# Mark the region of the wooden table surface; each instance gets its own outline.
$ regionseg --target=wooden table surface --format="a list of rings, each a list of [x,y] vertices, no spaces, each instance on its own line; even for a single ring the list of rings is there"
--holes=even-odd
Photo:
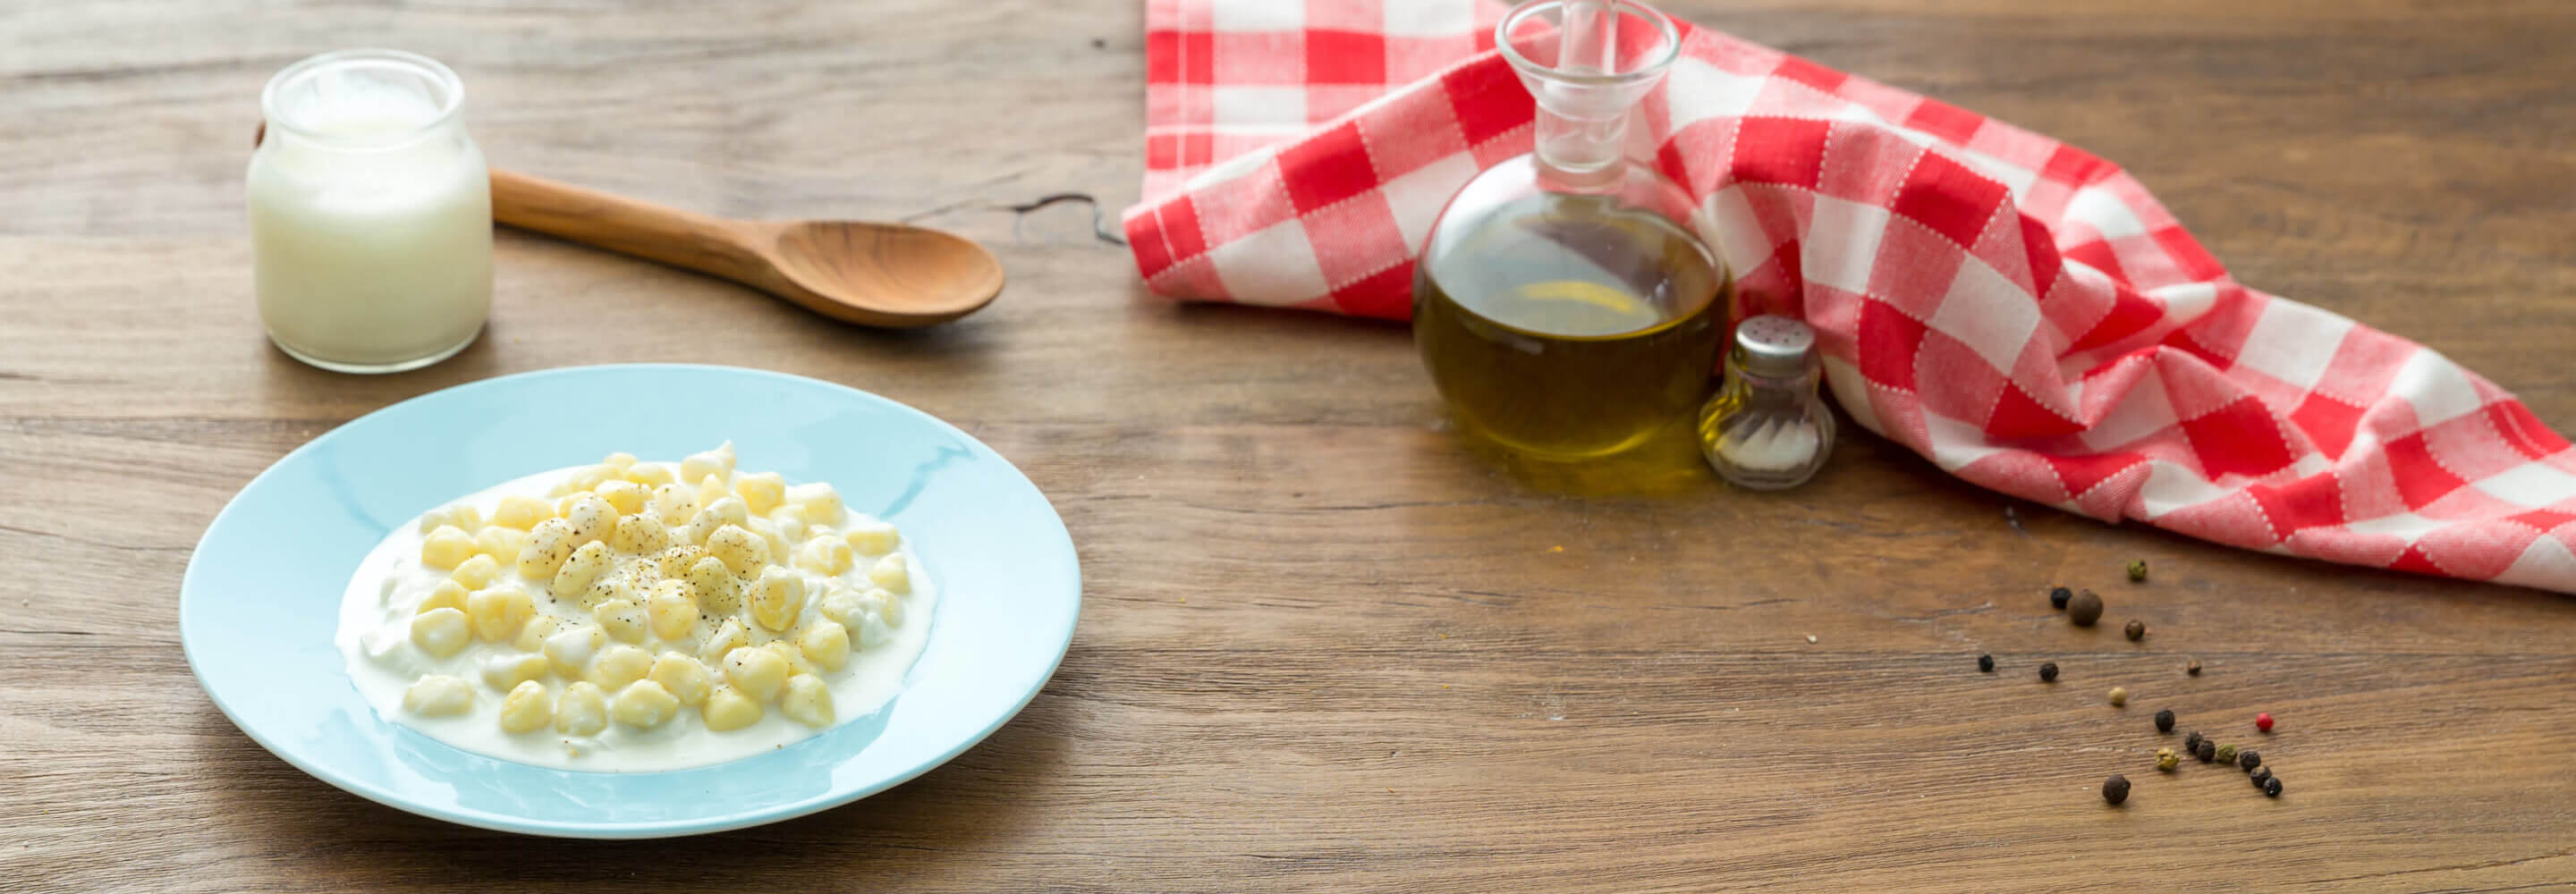
[[[1123,249],[1095,241],[1079,204],[1014,216],[1005,206],[1062,191],[1132,203],[1141,160],[1141,14],[1134,0],[1083,2],[249,4],[141,0],[0,8],[0,597],[0,891],[674,890],[1061,891],[2504,891],[2576,882],[2576,600],[2537,592],[2328,567],[2070,517],[1970,488],[1866,433],[1847,437],[1815,484],[1780,496],[1746,496],[1681,465],[1608,484],[1531,472],[1464,446],[1447,427],[1402,329],[1317,316],[1164,304],[1143,296]],[[864,802],[756,830],[648,844],[540,841],[450,826],[369,803],[298,773],[233,729],[193,684],[174,629],[178,581],[198,534],[241,484],[290,449],[348,419],[423,392],[524,369],[631,360],[747,364],[870,388],[952,420],[1019,462],[1060,508],[1085,560],[1085,608],[1063,669],[1017,720],[948,766]],[[2335,309],[2458,356],[2563,426],[2575,425],[2576,9],[2561,0],[1696,0],[1671,4],[1686,17],[2052,133],[2129,165],[2245,282]],[[917,219],[993,244],[1013,279],[996,306],[953,327],[898,336],[839,327],[737,288],[516,233],[502,234],[492,329],[463,356],[415,374],[359,379],[303,368],[263,342],[252,305],[241,183],[258,88],[305,53],[348,45],[401,45],[453,63],[469,84],[472,128],[497,164],[727,214]],[[2231,770],[2153,771],[2155,708],[2229,741],[2259,743],[2290,789],[2268,801]],[[2040,595],[2061,581],[2106,593],[2110,624],[2070,629]],[[2138,784],[2125,809],[2106,808],[2096,790],[2115,771]],[[2132,616],[2154,628],[2142,645],[2115,632]],[[2133,557],[2154,563],[2149,584],[2121,579]]]

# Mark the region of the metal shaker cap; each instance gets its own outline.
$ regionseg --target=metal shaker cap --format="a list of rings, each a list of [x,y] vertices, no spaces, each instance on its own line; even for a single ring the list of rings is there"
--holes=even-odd
[[[1813,331],[1803,323],[1785,316],[1763,315],[1744,320],[1736,329],[1733,354],[1738,365],[1748,373],[1770,377],[1786,377],[1804,375],[1811,368],[1815,337]]]

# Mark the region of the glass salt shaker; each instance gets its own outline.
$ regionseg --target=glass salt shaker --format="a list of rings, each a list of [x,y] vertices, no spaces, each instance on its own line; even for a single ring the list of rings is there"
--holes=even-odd
[[[1760,490],[1787,489],[1808,481],[1821,467],[1834,441],[1834,420],[1818,394],[1821,369],[1814,350],[1816,336],[1808,326],[1789,317],[1767,315],[1750,318],[1737,327],[1732,348],[1725,357],[1723,386],[1702,408],[1697,428],[1704,457],[1721,476],[1738,486]]]

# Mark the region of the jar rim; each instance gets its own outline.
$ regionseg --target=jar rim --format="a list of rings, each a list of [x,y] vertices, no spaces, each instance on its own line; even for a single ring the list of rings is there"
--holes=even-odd
[[[1672,19],[1655,8],[1633,0],[1545,0],[1523,4],[1511,10],[1495,27],[1495,46],[1515,69],[1527,74],[1569,84],[1611,86],[1641,82],[1661,77],[1680,54],[1680,34]],[[1543,65],[1520,51],[1511,40],[1512,31],[1523,22],[1538,14],[1560,10],[1577,2],[1595,2],[1608,7],[1613,14],[1631,15],[1653,24],[1662,38],[1661,48],[1653,57],[1626,71],[1597,73],[1575,72]]]
[[[261,93],[261,108],[265,126],[289,132],[305,141],[342,148],[385,148],[408,144],[457,120],[464,100],[464,84],[452,69],[431,57],[407,51],[381,48],[359,48],[324,52],[294,62],[271,77]],[[322,133],[309,126],[302,126],[284,106],[283,94],[304,81],[328,71],[356,68],[390,69],[415,75],[430,86],[438,107],[415,127],[395,132],[354,136]]]

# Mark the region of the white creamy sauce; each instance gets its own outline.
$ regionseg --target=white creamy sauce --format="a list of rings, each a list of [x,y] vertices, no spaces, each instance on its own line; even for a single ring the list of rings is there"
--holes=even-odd
[[[411,628],[420,601],[451,573],[427,566],[421,558],[425,539],[417,517],[400,526],[365,557],[344,594],[335,641],[345,657],[351,680],[382,717],[464,750],[532,765],[586,771],[645,772],[680,769],[724,762],[779,748],[820,732],[787,716],[777,701],[764,704],[762,718],[741,730],[710,731],[697,708],[683,705],[670,720],[648,730],[613,721],[595,736],[566,735],[550,725],[520,733],[504,732],[499,716],[506,692],[484,682],[483,663],[492,657],[525,655],[511,641],[473,642],[449,657],[437,658],[412,641]],[[927,641],[935,598],[929,576],[904,541],[894,549],[911,567],[909,592],[895,597],[901,605],[892,625],[850,624],[848,663],[838,671],[812,670],[829,688],[836,725],[874,713],[894,697]],[[449,675],[469,682],[472,706],[460,714],[426,717],[405,707],[405,691],[426,675]],[[593,467],[583,466],[532,475],[471,494],[448,505],[474,506],[488,518],[499,499],[516,493],[555,503],[548,491]],[[537,615],[575,623],[596,623],[578,599],[551,598],[545,581],[522,578],[508,561],[490,587],[519,586],[532,595]],[[851,570],[835,576],[798,568],[809,589],[800,617],[814,621],[830,580],[866,591],[871,558],[861,555]],[[685,640],[665,640],[648,633],[640,646],[656,655],[675,651],[692,657],[717,624],[701,620]],[[794,632],[774,633],[745,618],[751,646],[792,637]],[[571,681],[553,674],[539,680],[558,699]],[[716,684],[726,682],[721,660],[706,665]],[[836,531],[870,519],[851,512]],[[677,463],[641,463],[677,469]]]

